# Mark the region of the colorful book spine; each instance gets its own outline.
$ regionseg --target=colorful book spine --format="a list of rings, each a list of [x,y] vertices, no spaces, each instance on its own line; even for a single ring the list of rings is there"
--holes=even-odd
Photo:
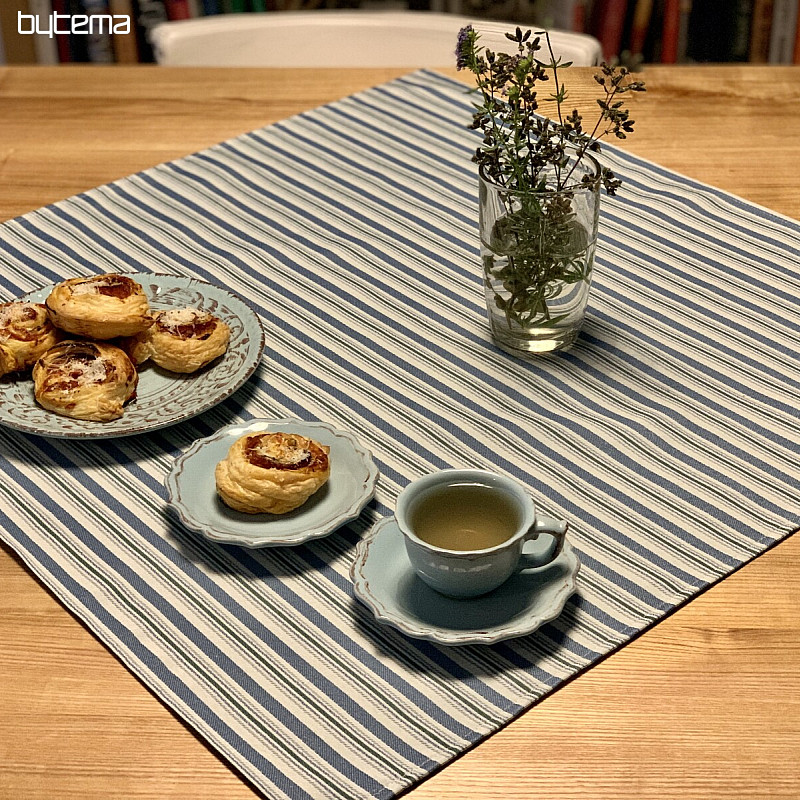
[[[153,50],[149,40],[149,35],[152,28],[168,20],[163,0],[133,0],[133,7],[136,20],[137,34],[137,45],[142,63],[155,61]]]
[[[689,41],[689,26],[691,15],[693,0],[680,0],[681,8],[679,22],[677,57],[677,62],[682,63],[688,60],[687,54]]]
[[[71,31],[68,35],[69,47],[70,54],[69,61],[77,63],[84,63],[89,61],[88,44],[88,25],[85,33],[70,25]],[[80,0],[67,0],[67,13],[72,17],[79,16],[83,16],[85,12],[82,4]]]
[[[203,15],[209,16],[210,15],[215,15],[221,13],[220,6],[217,0],[203,0],[202,7]]]
[[[749,61],[750,36],[753,14],[753,0],[737,0],[734,4],[734,17],[732,21],[729,52],[725,55],[728,61],[740,62]]]
[[[680,30],[681,4],[680,0],[665,0],[663,18],[661,55],[660,59],[662,63],[669,64],[673,64],[678,62]]]
[[[773,0],[754,0],[754,4],[751,22],[749,61],[755,63],[766,63],[769,59],[769,50],[774,4]]]
[[[630,52],[633,58],[641,57],[643,55],[653,10],[653,0],[637,0],[631,27],[630,40]]]
[[[251,10],[254,12],[266,12],[268,9],[266,0],[251,0]]]
[[[628,0],[596,0],[592,21],[592,31],[601,44],[603,52],[603,56],[606,61],[610,62],[618,58],[620,54]]]
[[[572,16],[572,25],[571,29],[575,32],[582,33],[588,31],[589,19],[590,0],[576,0]]]
[[[69,41],[69,34],[56,34],[54,37],[56,44],[58,55],[59,63],[68,63],[71,59]],[[51,0],[52,9],[54,13],[65,14],[68,12],[67,4],[66,0]]]
[[[129,32],[126,34],[119,31],[120,26],[116,26],[112,38],[112,44],[116,62],[124,64],[138,63],[139,56],[136,38],[136,28],[132,0],[109,0],[110,13],[115,16],[127,16],[129,20]]]
[[[112,25],[110,21],[110,12],[108,0],[82,0],[84,13],[89,17],[88,33],[86,39],[86,44],[88,60],[94,63],[113,63],[115,58],[112,43]]]
[[[37,35],[33,37],[37,61],[40,64],[55,64],[59,63],[58,47],[55,38],[47,35]],[[50,0],[28,0],[28,12],[38,19],[38,30],[50,30],[52,7]]]
[[[798,10],[798,0],[774,0],[773,20],[770,38],[769,53],[768,59],[770,63],[783,64],[789,64],[793,62],[793,58]]]
[[[798,13],[798,16],[795,33],[795,40],[793,56],[793,64],[800,64],[800,13]]]
[[[188,0],[164,0],[166,13],[169,20],[183,20],[192,18]]]

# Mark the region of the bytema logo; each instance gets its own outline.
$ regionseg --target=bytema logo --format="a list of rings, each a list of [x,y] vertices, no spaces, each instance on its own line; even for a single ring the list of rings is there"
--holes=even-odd
[[[22,35],[47,35],[51,38],[57,34],[130,34],[130,17],[126,15],[95,14],[91,15],[74,15],[53,12],[50,16],[25,14],[18,10],[18,33]],[[64,28],[58,24],[63,21]],[[45,25],[45,20],[50,25]]]

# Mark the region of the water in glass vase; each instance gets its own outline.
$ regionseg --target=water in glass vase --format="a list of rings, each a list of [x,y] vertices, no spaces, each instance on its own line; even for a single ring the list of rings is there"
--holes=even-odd
[[[498,347],[522,359],[534,359],[536,355],[568,348],[578,336],[589,297],[599,218],[599,164],[585,153],[584,161],[561,169],[568,175],[575,174],[565,187],[558,174],[541,173],[537,185],[521,190],[498,184],[488,178],[483,169],[479,170],[479,225],[486,300],[493,341]]]
[[[497,346],[519,357],[544,353],[567,348],[574,342],[580,330],[589,295],[595,247],[595,242],[584,243],[584,247],[544,264],[520,255],[496,253],[482,240],[481,244],[486,302],[493,339]]]

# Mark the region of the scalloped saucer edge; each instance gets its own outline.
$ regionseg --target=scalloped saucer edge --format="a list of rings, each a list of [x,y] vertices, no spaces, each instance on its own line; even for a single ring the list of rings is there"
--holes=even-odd
[[[348,431],[338,429],[327,423],[287,419],[256,419],[227,426],[208,437],[196,440],[184,453],[177,457],[164,481],[170,504],[187,527],[214,541],[254,548],[298,545],[327,535],[358,516],[374,494],[379,472],[369,451]],[[254,515],[240,513],[225,506],[217,495],[214,472],[217,463],[225,457],[234,440],[250,432],[267,430],[305,435],[331,447],[331,476],[326,484],[301,507],[285,515],[258,514]]]
[[[475,644],[494,644],[506,639],[528,635],[560,615],[569,597],[575,592],[580,563],[569,541],[565,542],[562,552],[552,563],[539,569],[521,571],[496,589],[483,596],[467,599],[448,598],[430,588],[416,576],[407,557],[402,533],[393,517],[384,517],[358,543],[350,572],[355,596],[371,610],[379,622],[392,626],[408,636],[451,646]],[[527,544],[544,552],[548,545],[543,542]]]

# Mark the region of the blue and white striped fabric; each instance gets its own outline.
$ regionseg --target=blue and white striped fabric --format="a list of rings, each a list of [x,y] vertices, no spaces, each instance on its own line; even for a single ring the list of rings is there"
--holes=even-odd
[[[462,85],[423,71],[15,219],[0,227],[0,277],[4,299],[63,278],[112,270],[189,274],[230,288],[249,299],[263,317],[268,334],[263,365],[244,389],[201,418],[149,435],[106,441],[51,440],[0,430],[2,535],[46,585],[134,672],[270,798],[340,799],[389,798],[494,730],[550,690],[797,527],[800,375],[799,224],[621,152],[607,152],[607,162],[625,181],[619,198],[604,200],[595,283],[585,330],[573,350],[528,365],[493,348],[488,335],[477,251],[477,195],[469,99]],[[522,478],[545,513],[569,519],[583,567],[577,592],[560,618],[535,634],[491,647],[440,648],[378,625],[352,595],[348,572],[356,540],[376,518],[391,513],[396,495],[409,480],[434,469],[470,465],[495,469]],[[226,423],[258,416],[321,419],[350,430],[374,453],[382,474],[376,499],[357,523],[309,546],[258,552],[216,545],[183,528],[166,511],[163,478],[182,449]]]

